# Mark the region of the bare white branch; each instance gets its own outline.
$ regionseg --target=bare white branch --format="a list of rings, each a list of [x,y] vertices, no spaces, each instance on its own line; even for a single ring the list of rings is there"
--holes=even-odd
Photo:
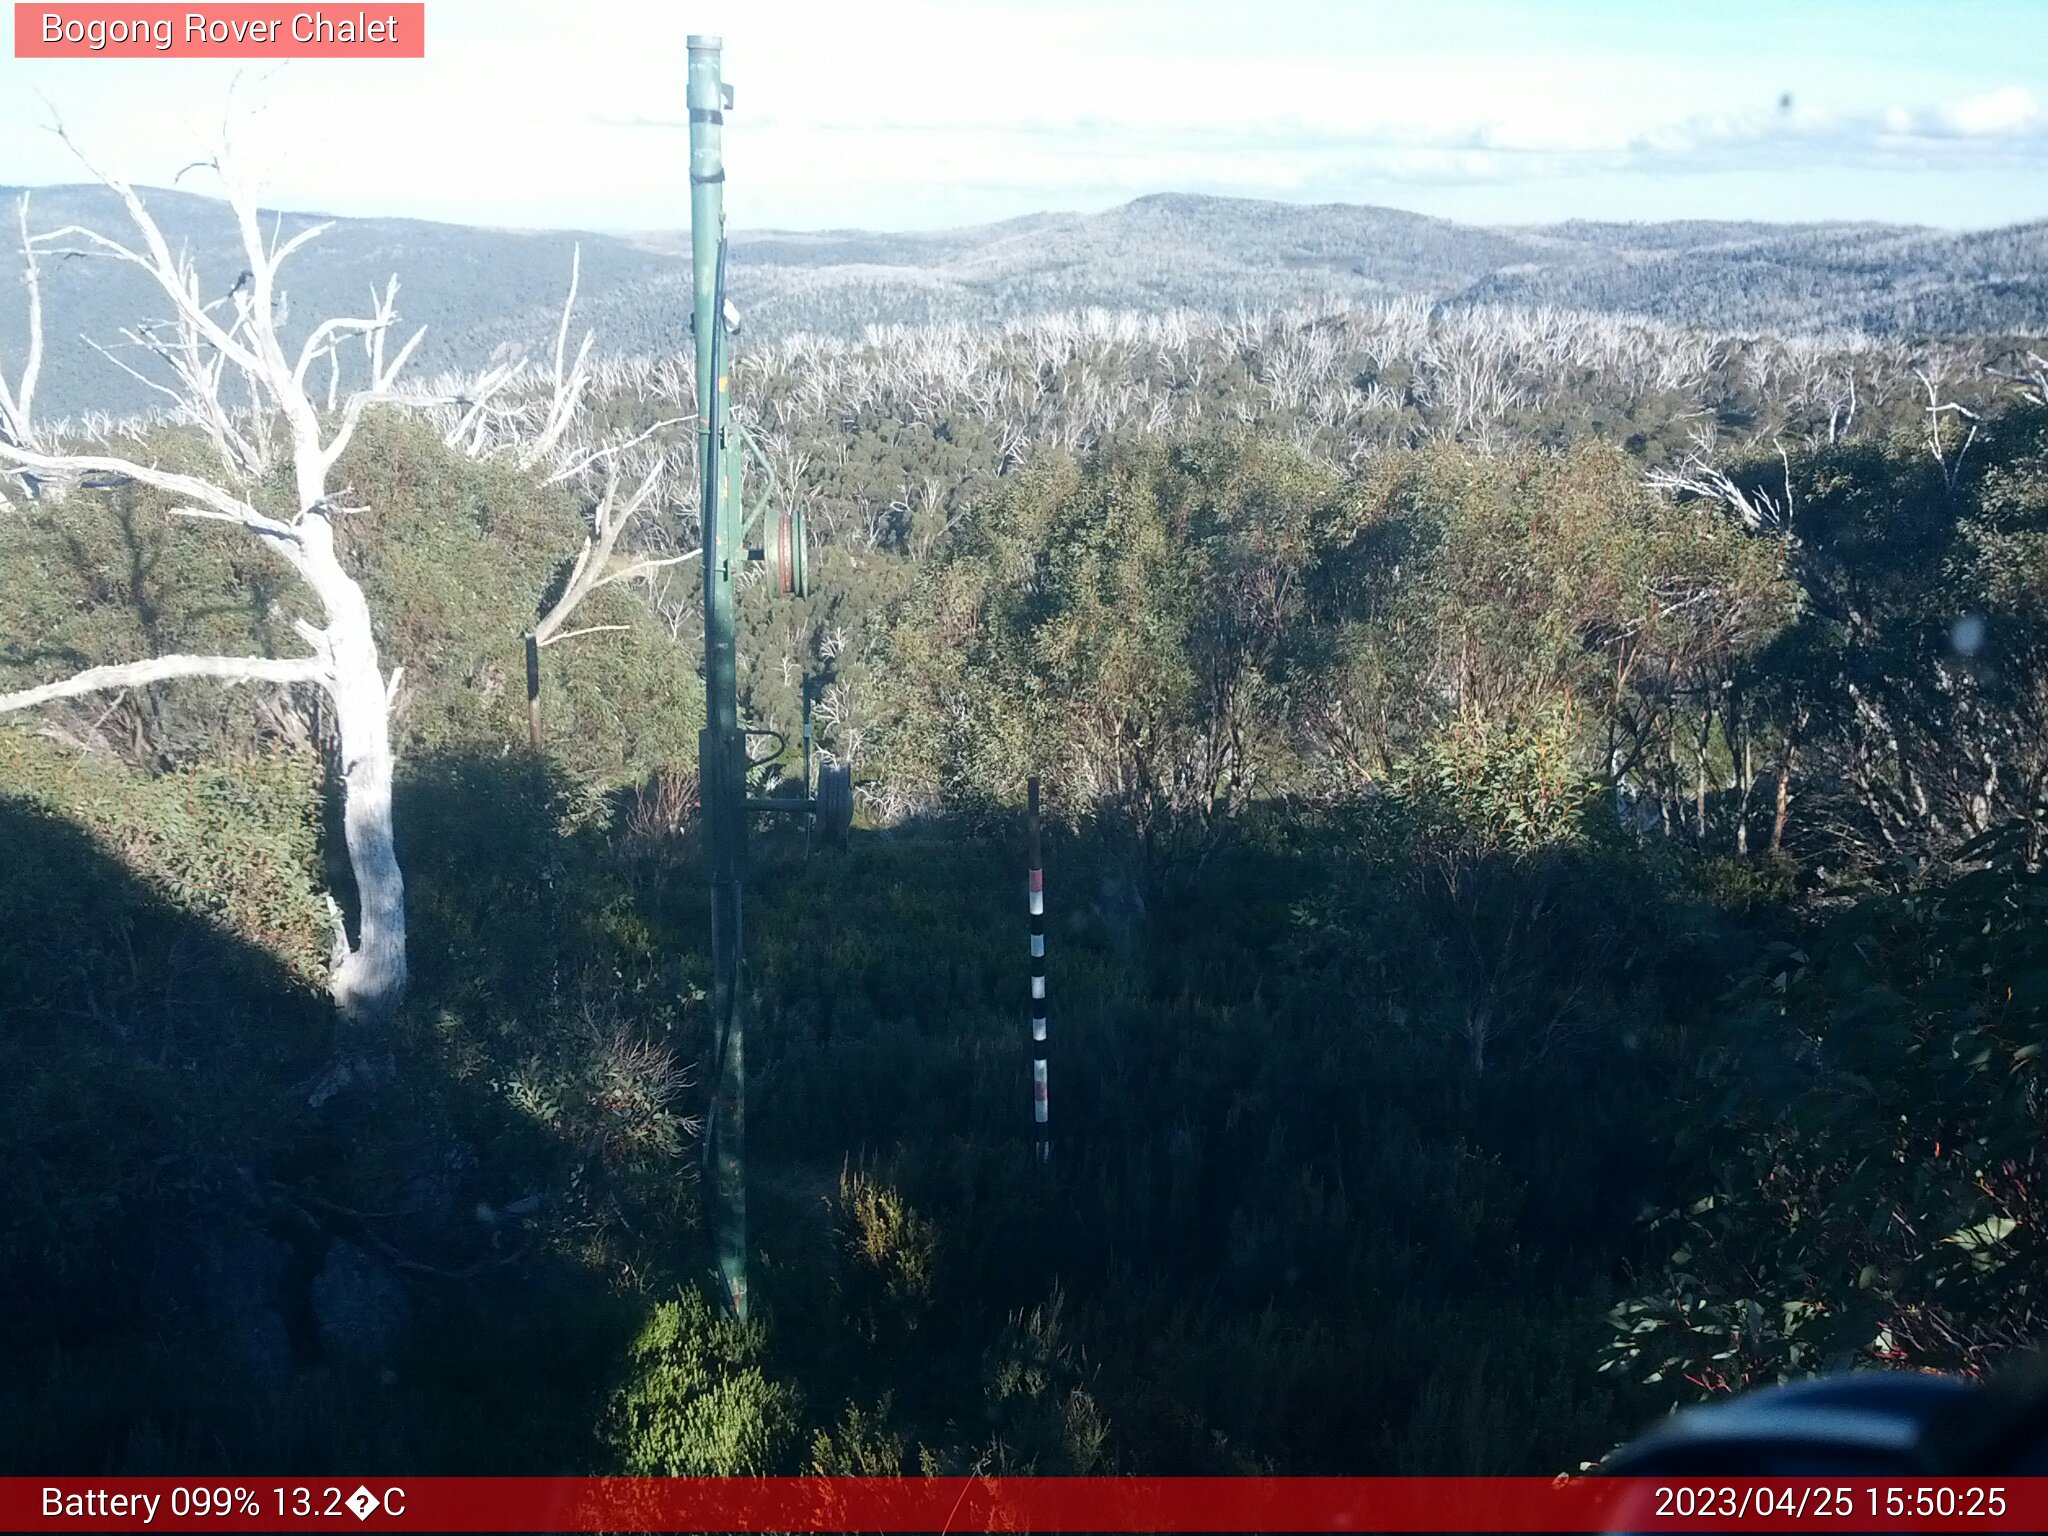
[[[589,451],[549,477],[547,484],[556,484],[572,478],[596,464],[620,455],[668,428],[693,423],[695,417],[669,417],[656,422],[642,432],[622,441],[604,443]]]
[[[285,659],[204,655],[169,655],[136,662],[95,667],[46,685],[0,695],[0,715],[67,698],[184,678],[210,678],[226,682],[329,683],[329,670],[322,660],[314,657]]]
[[[296,545],[301,538],[297,527],[261,513],[243,499],[207,480],[110,455],[63,453],[43,453],[0,442],[0,466],[9,464],[53,478],[75,479],[81,475],[109,475],[136,481],[204,505],[213,515],[285,543]]]
[[[1747,490],[1705,459],[1697,450],[1676,465],[1656,467],[1648,472],[1644,482],[1651,488],[1670,495],[1690,495],[1732,510],[1749,530],[1761,532],[1782,532],[1790,522],[1791,503],[1789,459],[1786,463],[1786,490],[1783,500],[1761,490]]]
[[[589,383],[587,362],[595,333],[586,331],[572,364],[565,369],[565,353],[575,299],[580,282],[580,243],[572,251],[572,276],[557,334],[554,356],[553,391],[541,430],[521,450],[519,462],[528,467],[541,463],[553,451],[574,418]]]
[[[605,624],[582,627],[578,629],[556,633],[544,639],[537,640],[537,645],[542,648],[561,642],[587,635],[606,632],[621,632],[629,630],[631,626],[620,624]]]
[[[0,371],[0,436],[24,448],[37,446],[33,418],[33,401],[43,358],[44,336],[39,267],[35,243],[28,229],[30,194],[24,191],[18,201],[17,213],[28,305],[26,353],[18,382],[10,389],[4,373]]]
[[[658,570],[685,563],[700,557],[702,548],[673,556],[645,559],[621,566],[589,584],[588,590],[593,591],[615,583],[641,579]]]
[[[635,489],[620,502],[619,456],[615,453],[604,456],[607,468],[604,490],[592,512],[592,523],[561,595],[533,631],[538,644],[550,644],[570,616],[592,593],[614,582],[647,573],[656,566],[641,560],[621,570],[612,569],[615,548],[632,519],[653,500],[668,471],[667,454],[656,454]]]

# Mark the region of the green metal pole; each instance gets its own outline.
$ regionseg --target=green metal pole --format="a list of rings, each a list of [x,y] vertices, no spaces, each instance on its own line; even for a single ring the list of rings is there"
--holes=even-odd
[[[700,736],[700,785],[712,908],[712,1015],[716,1037],[713,1095],[704,1142],[705,1180],[717,1266],[734,1316],[747,1316],[747,1241],[744,1169],[743,979],[741,957],[741,899],[744,868],[744,740],[738,724],[733,600],[736,562],[744,557],[730,483],[738,457],[727,452],[728,366],[726,352],[722,126],[726,95],[721,75],[721,40],[693,35],[687,40],[696,385],[704,582],[706,725]]]

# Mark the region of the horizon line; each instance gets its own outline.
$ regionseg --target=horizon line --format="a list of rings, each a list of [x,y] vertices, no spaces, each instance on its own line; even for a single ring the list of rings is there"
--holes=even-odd
[[[1533,231],[1581,226],[1652,229],[1684,225],[1767,228],[1776,230],[1869,229],[1963,235],[2025,229],[2048,223],[2048,211],[2032,217],[1982,224],[1949,224],[1875,218],[1795,220],[1765,217],[1685,216],[1661,218],[1610,218],[1574,216],[1550,220],[1510,221],[1469,221],[1386,203],[1161,189],[1092,208],[1042,208],[1001,218],[954,224],[916,227],[836,224],[804,227],[784,224],[733,227],[733,236],[825,236],[844,235],[941,236],[1049,218],[1090,218],[1131,208],[1146,202],[1173,199],[1214,203],[1263,205],[1308,210],[1346,210],[1391,213],[1461,229]],[[263,203],[262,211],[309,218],[366,222],[404,222],[510,234],[586,234],[630,241],[687,234],[688,218],[669,226],[614,226],[559,224],[508,224],[433,217],[409,213],[342,213],[311,206],[290,207]],[[0,182],[0,195],[46,191],[109,190],[103,181],[78,180],[35,183]],[[151,183],[128,183],[139,193],[159,193],[225,204],[225,195]]]

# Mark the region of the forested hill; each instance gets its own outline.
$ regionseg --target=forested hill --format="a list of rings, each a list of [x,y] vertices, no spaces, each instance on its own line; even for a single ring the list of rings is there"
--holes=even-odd
[[[1884,225],[1681,222],[1638,225],[1574,222],[1540,227],[1482,228],[1385,208],[1157,194],[1098,214],[1042,214],[985,226],[921,233],[759,231],[734,235],[734,291],[754,340],[807,330],[855,334],[872,323],[1002,319],[1061,308],[1262,307],[1310,296],[1419,296],[1450,303],[1536,304],[1643,314],[1710,329],[1950,334],[2048,331],[2048,221],[1966,233]],[[581,321],[595,327],[601,352],[655,352],[680,346],[687,321],[688,236],[672,231],[634,236],[492,229],[409,219],[342,219],[294,263],[289,332],[326,315],[356,312],[372,285],[399,274],[404,318],[428,326],[422,370],[477,367],[499,350],[550,334],[567,283],[572,245],[582,247]],[[151,313],[134,274],[103,258],[54,259],[44,274],[51,350],[43,386],[44,415],[143,408],[150,392],[91,354],[81,337],[115,345],[116,319]],[[233,228],[219,203],[186,192],[145,192],[172,242],[186,242],[204,275],[239,272]],[[108,191],[69,185],[33,191],[30,222],[39,231],[80,223],[119,236],[127,222]],[[0,355],[20,355],[26,306],[0,304]],[[287,234],[315,215],[283,214]]]

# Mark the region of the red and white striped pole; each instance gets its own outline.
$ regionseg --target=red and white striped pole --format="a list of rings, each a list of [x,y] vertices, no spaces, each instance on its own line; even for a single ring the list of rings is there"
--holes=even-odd
[[[1047,1010],[1046,995],[1044,903],[1038,777],[1028,779],[1028,899],[1030,946],[1030,1002],[1032,1050],[1032,1098],[1036,1156],[1039,1163],[1047,1162],[1050,1155]]]

